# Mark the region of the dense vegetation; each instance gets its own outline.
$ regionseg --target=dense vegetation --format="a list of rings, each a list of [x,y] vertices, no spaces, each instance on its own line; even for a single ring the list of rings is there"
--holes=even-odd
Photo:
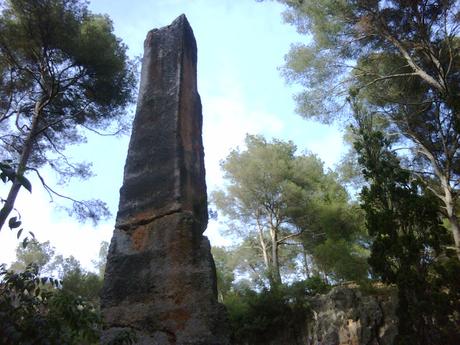
[[[32,240],[24,247],[21,243],[16,249],[16,261],[7,269],[5,265],[1,265],[0,274],[1,281],[0,288],[0,334],[1,344],[94,344],[98,343],[101,321],[99,311],[99,292],[102,285],[102,276],[83,270],[79,262],[73,257],[65,258],[61,255],[55,255],[55,251],[48,241],[43,243]],[[96,263],[99,267],[104,266],[106,245],[102,246],[101,255],[104,259]]]
[[[102,321],[100,313],[100,299],[99,295],[102,285],[108,247],[108,242],[102,242],[99,257],[92,262],[98,273],[83,269],[79,261],[72,256],[66,257],[55,253],[54,247],[47,241],[42,243],[33,239],[24,246],[21,242],[16,249],[16,259],[8,268],[5,264],[0,265],[0,338],[0,344],[98,344],[102,328]],[[112,341],[111,345],[127,345],[135,343],[136,339],[135,334],[128,332],[121,332]]]

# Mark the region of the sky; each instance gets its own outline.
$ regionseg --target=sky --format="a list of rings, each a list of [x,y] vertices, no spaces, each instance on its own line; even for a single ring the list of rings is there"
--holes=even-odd
[[[283,6],[273,1],[258,2],[254,0],[132,0],[128,1],[92,0],[89,5],[90,11],[109,15],[113,22],[115,34],[128,46],[130,57],[142,57],[143,42],[149,30],[167,25],[182,13],[186,15],[193,29],[198,48],[198,87],[203,106],[203,135],[208,193],[224,185],[219,163],[232,149],[244,147],[245,134],[260,134],[266,137],[293,141],[297,146],[299,152],[307,151],[318,155],[328,168],[333,168],[345,151],[342,135],[336,128],[305,120],[295,113],[295,103],[292,97],[298,87],[286,84],[279,70],[292,43],[305,42],[309,38],[297,34],[293,27],[282,22]],[[95,226],[91,223],[81,224],[59,209],[60,200],[56,199],[52,202],[37,180],[31,178],[34,192],[21,191],[16,206],[21,213],[25,231],[33,231],[39,241],[49,240],[58,252],[66,256],[73,255],[87,268],[91,268],[91,261],[97,258],[101,241],[111,241],[129,139],[129,135],[121,137],[101,137],[89,135],[88,143],[67,149],[68,156],[77,161],[88,161],[93,163],[94,177],[86,181],[75,180],[67,185],[58,185],[55,189],[77,198],[99,198],[107,203],[112,213],[111,218]],[[0,262],[11,262],[15,255],[15,249],[19,242],[9,228],[0,231]],[[211,220],[205,233],[213,245],[229,245],[231,240],[220,235],[223,224]],[[51,172],[44,172],[50,184],[56,180]],[[5,195],[5,189],[0,189],[1,195]]]

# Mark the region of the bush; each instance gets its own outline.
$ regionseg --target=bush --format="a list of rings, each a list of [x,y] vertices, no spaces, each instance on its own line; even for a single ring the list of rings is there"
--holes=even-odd
[[[231,292],[226,298],[225,302],[228,312],[233,335],[233,342],[237,344],[266,344],[271,340],[285,332],[292,334],[299,334],[301,330],[299,328],[307,321],[311,314],[311,311],[306,297],[319,293],[326,293],[330,288],[318,277],[314,277],[304,281],[295,283],[290,286],[280,286],[274,289],[270,290],[265,289],[259,292],[254,291],[248,288]]]
[[[101,323],[100,315],[91,303],[86,302],[80,297],[59,288],[60,282],[52,278],[38,276],[38,267],[33,265],[27,266],[23,272],[17,273],[6,270],[5,265],[0,265],[0,325],[0,344],[33,344],[37,345],[44,344],[97,344],[99,337],[99,331]]]

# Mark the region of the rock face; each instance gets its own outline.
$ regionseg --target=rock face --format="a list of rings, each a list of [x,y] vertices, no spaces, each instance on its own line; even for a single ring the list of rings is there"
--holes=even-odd
[[[308,333],[311,335],[306,343],[308,345],[392,345],[394,338],[397,334],[397,319],[396,314],[397,298],[396,293],[387,293],[364,295],[358,288],[336,287],[325,295],[318,295],[310,301],[313,311],[313,320],[310,321]]]
[[[120,201],[116,224],[109,252],[101,301],[105,327],[101,341],[105,345],[125,331],[136,333],[138,344],[216,345],[228,344],[225,309],[217,301],[215,268],[207,238],[202,235],[206,228],[208,219],[203,147],[202,142],[202,114],[196,74],[197,59],[196,44],[192,30],[186,18],[183,14],[167,27],[150,31],[145,41],[138,103],[125,168],[123,185],[120,191]]]
[[[381,291],[368,295],[363,294],[358,288],[343,286],[334,287],[328,294],[314,296],[309,299],[312,312],[306,324],[291,325],[290,329],[280,330],[279,334],[267,345],[393,345],[394,339],[397,334],[397,319],[396,315],[397,299],[396,292]]]

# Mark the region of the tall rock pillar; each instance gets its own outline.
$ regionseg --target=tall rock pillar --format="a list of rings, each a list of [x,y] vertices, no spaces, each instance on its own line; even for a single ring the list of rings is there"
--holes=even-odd
[[[149,32],[145,41],[138,103],[125,168],[123,185],[120,191],[120,201],[115,228],[109,252],[101,301],[104,324],[102,343],[106,344],[123,331],[136,332],[138,344],[217,345],[229,343],[226,331],[225,311],[217,301],[215,268],[208,239],[202,235],[206,228],[208,219],[203,147],[202,142],[202,114],[196,74],[197,62],[196,42],[191,28],[185,16],[181,15],[169,26]]]

